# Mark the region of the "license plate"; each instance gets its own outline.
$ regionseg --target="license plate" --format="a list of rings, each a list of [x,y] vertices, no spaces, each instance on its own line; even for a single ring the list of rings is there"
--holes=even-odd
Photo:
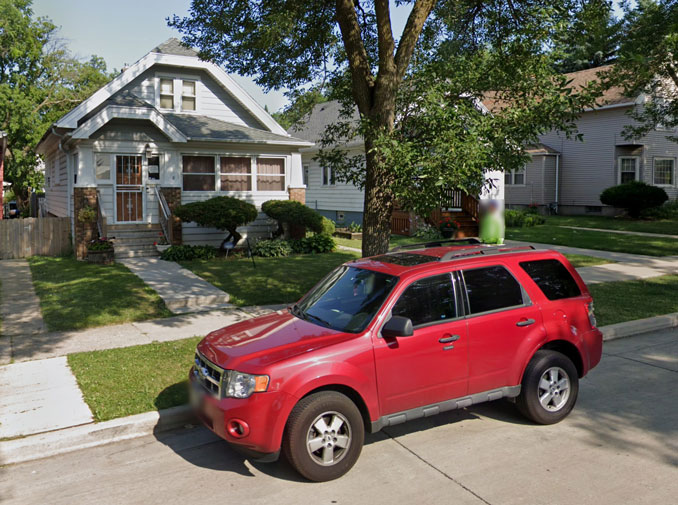
[[[204,398],[206,393],[204,389],[197,384],[193,384],[190,388],[189,394],[189,398],[190,404],[194,410],[202,411],[203,406],[204,402]]]

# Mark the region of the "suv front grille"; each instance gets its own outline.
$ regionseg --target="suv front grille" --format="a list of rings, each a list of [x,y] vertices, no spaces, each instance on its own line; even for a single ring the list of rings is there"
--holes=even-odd
[[[209,361],[200,353],[196,351],[195,360],[194,375],[197,381],[213,396],[217,398],[221,398],[223,381],[226,371]]]

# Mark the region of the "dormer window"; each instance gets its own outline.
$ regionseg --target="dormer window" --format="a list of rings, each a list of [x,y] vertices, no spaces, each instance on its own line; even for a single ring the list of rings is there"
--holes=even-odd
[[[160,79],[160,108],[165,109],[174,109],[174,81],[171,79]]]
[[[182,83],[182,94],[181,111],[196,111],[196,82],[184,80]]]

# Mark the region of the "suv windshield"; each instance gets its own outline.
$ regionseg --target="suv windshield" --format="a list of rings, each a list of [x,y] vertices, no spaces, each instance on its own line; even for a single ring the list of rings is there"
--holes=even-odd
[[[345,266],[341,266],[327,276],[296,305],[292,307],[291,312],[296,316],[314,323],[340,331],[355,333],[362,332],[372,319],[398,281],[397,277],[374,271]]]

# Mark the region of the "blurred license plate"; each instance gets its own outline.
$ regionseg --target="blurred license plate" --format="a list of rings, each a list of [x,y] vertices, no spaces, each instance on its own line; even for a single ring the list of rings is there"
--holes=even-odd
[[[204,389],[198,383],[193,383],[191,387],[190,386],[189,397],[190,405],[197,410],[202,410],[206,393]]]

